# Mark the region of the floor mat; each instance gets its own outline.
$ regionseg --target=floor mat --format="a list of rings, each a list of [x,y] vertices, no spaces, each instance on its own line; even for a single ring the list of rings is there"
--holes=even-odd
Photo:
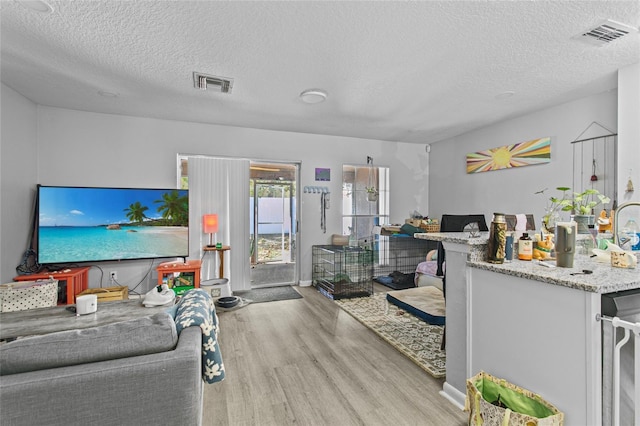
[[[434,377],[439,378],[445,377],[445,353],[441,348],[441,343],[443,332],[443,326],[431,325],[390,303],[386,299],[386,293],[377,293],[369,297],[337,300],[336,302],[339,306],[390,344]]]
[[[392,291],[387,293],[387,300],[410,313],[433,325],[445,325],[445,299],[442,291],[437,288],[432,286],[420,287],[397,291]]]
[[[303,297],[291,286],[281,286],[277,287],[272,287],[256,289],[242,292],[238,291],[233,294],[240,297],[243,299],[247,299],[252,303],[268,302],[293,299],[298,299]]]

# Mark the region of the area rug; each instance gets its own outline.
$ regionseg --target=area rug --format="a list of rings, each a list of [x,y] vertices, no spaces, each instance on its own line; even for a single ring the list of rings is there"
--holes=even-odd
[[[336,300],[336,303],[343,309],[363,324],[369,328],[435,378],[445,377],[445,352],[440,349],[443,330],[443,326],[431,325],[390,303],[386,299],[386,293],[377,293],[368,297]]]
[[[251,303],[258,303],[303,298],[292,286],[279,286],[277,287],[270,287],[250,290],[243,292],[234,292],[234,295],[238,296],[244,299],[250,300]]]

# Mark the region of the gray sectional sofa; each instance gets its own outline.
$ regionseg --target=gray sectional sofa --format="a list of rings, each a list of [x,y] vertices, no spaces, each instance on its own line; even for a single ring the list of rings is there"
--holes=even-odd
[[[152,316],[88,329],[68,331],[20,339],[0,345],[0,424],[4,426],[67,425],[146,425],[181,426],[201,424],[203,396],[202,355],[202,333],[199,326],[185,327],[178,335],[173,317],[168,313],[160,313]]]

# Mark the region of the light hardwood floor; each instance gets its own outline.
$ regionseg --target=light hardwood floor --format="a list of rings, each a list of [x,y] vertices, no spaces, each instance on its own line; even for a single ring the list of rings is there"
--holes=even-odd
[[[219,312],[221,350],[226,370],[226,379],[222,382],[205,386],[203,425],[452,425],[459,426],[467,423],[467,415],[438,394],[444,380],[435,379],[312,287],[295,287],[304,297],[300,299],[253,304],[231,312]]]

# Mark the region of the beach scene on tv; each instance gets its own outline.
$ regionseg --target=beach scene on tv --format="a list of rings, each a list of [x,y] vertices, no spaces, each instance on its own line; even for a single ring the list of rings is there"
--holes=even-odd
[[[164,189],[51,187],[39,187],[38,261],[43,264],[168,257],[186,257],[188,253],[188,191]]]

